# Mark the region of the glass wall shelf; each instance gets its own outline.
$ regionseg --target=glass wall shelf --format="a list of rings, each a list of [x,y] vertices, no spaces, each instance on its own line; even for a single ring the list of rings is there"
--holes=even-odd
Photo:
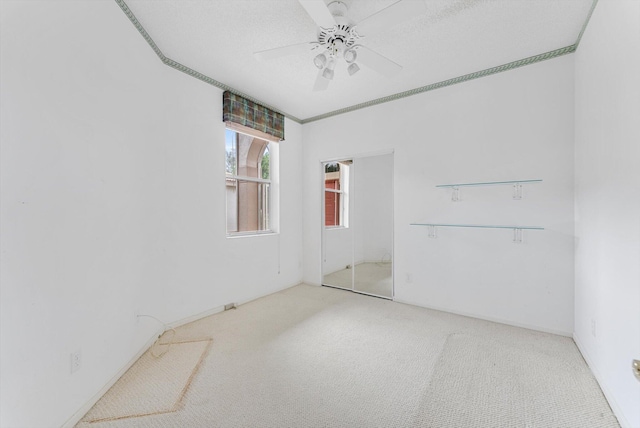
[[[513,232],[513,243],[522,243],[524,238],[524,230],[544,230],[544,227],[534,226],[510,225],[487,225],[455,224],[433,223],[411,223],[412,226],[424,226],[428,227],[428,234],[429,238],[437,238],[437,227],[473,228],[490,229],[511,229]]]
[[[502,185],[513,185],[513,199],[518,200],[522,199],[523,195],[522,186],[524,184],[542,182],[542,179],[530,179],[526,180],[517,180],[503,181],[483,182],[467,183],[445,184],[436,185],[437,188],[452,188],[452,201],[456,202],[460,201],[460,187],[467,187],[489,186]]]
[[[526,183],[542,182],[542,179],[530,179],[528,180],[521,180],[501,181],[485,182],[467,183],[447,184],[443,184],[437,185],[434,187],[446,188],[461,187],[478,186],[501,185],[509,185],[521,183],[521,184]]]
[[[460,224],[454,224],[432,223],[412,223],[409,225],[418,226],[448,227],[471,228],[480,228],[503,229],[511,229],[534,230],[544,230],[544,227],[534,226],[508,225],[482,225]]]

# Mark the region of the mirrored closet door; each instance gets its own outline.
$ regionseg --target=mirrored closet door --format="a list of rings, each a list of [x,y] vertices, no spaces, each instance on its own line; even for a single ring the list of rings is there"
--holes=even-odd
[[[323,163],[324,178],[323,231],[323,285],[346,289],[361,293],[387,298],[393,298],[393,153],[383,155],[360,157],[348,160]]]
[[[323,184],[324,188],[323,239],[323,285],[353,290],[353,273],[352,269],[353,261],[354,236],[351,219],[353,207],[351,195],[353,191],[352,167],[354,163],[350,160],[323,163],[324,175]]]
[[[362,293],[391,298],[393,294],[392,268],[393,264],[393,154],[364,157],[354,160],[356,176],[354,186],[354,290]]]

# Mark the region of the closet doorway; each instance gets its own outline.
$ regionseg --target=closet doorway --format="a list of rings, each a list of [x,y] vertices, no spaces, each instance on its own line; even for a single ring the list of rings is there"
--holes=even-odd
[[[393,299],[393,152],[384,155],[365,156],[322,163],[323,185],[322,224],[322,284],[388,299]]]

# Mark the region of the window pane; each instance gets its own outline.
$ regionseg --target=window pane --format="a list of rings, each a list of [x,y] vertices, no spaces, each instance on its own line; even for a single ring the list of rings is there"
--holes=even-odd
[[[266,146],[261,160],[261,166],[260,164],[261,173],[260,175],[262,179],[270,179],[270,155],[268,146]]]
[[[240,176],[255,178],[261,178],[260,173],[263,157],[265,150],[268,145],[267,141],[240,133],[237,133],[237,175]]]
[[[267,183],[258,183],[249,181],[233,179],[227,179],[227,232],[241,232],[264,231],[270,230],[270,218],[269,213],[270,205],[270,185]]]
[[[230,175],[237,175],[237,133],[228,129],[227,128],[225,137],[226,157],[226,173]]]
[[[347,227],[348,209],[348,200],[347,193],[349,185],[348,181],[349,165],[343,162],[331,162],[325,164],[324,169],[325,204],[325,226],[338,226]]]
[[[227,221],[227,233],[233,232],[237,232],[238,216],[238,191],[237,180],[228,178],[226,180],[226,199]]]
[[[329,189],[340,190],[340,182],[339,178],[335,178],[332,177],[325,179],[325,189]]]
[[[325,166],[325,173],[339,172],[340,170],[340,164],[337,162],[333,162],[331,163],[327,163]]]
[[[341,218],[341,206],[340,208],[341,195],[340,193],[325,191],[325,226],[339,226],[341,223],[340,216]]]
[[[272,173],[271,162],[271,154],[268,141],[253,136],[227,129],[225,136],[226,160],[226,179],[227,233],[270,231],[272,227],[270,216],[270,183],[260,183],[250,180],[271,180]]]

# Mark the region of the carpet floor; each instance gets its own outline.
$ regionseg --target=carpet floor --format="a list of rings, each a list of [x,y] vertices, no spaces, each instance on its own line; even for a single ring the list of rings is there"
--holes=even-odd
[[[178,328],[173,341],[188,342],[210,337],[214,340],[174,412],[95,422],[82,419],[77,428],[158,427],[425,427],[619,428],[618,424],[597,384],[572,339],[397,303],[330,288],[300,285]],[[162,379],[139,381],[153,392]],[[99,403],[95,406],[111,407],[109,403]],[[102,400],[112,400],[108,392]]]
[[[85,416],[84,421],[95,422],[128,418],[167,413],[176,411],[211,343],[211,340],[201,340],[164,345],[160,344],[147,352],[135,363]]]

